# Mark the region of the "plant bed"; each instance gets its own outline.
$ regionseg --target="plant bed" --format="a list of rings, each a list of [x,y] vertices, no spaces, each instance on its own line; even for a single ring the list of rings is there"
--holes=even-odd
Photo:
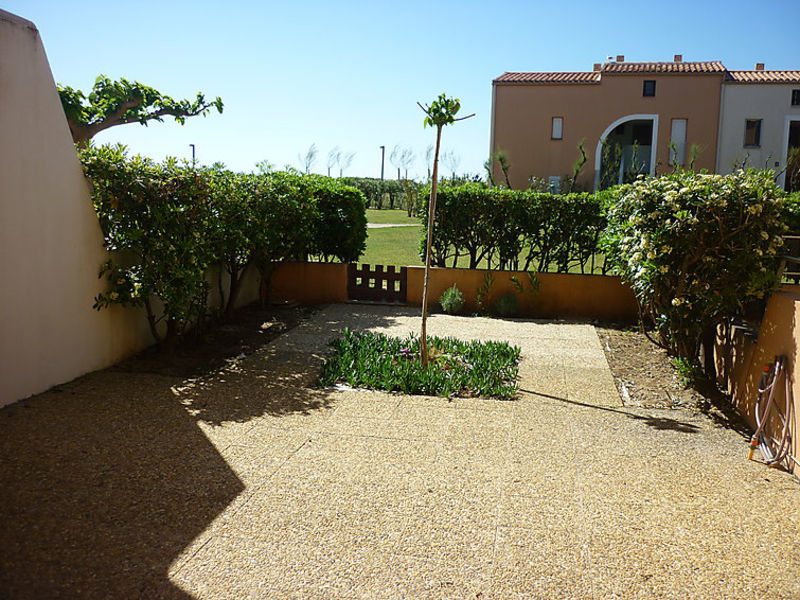
[[[518,390],[517,380],[520,349],[505,342],[483,341],[464,342],[453,338],[428,337],[430,360],[426,368],[419,361],[419,338],[412,335],[406,338],[389,337],[383,334],[368,332],[355,332],[345,329],[341,338],[330,341],[334,353],[323,364],[319,385],[326,388],[340,383],[350,387],[399,392],[406,394],[431,395],[450,397],[488,397],[511,400]]]

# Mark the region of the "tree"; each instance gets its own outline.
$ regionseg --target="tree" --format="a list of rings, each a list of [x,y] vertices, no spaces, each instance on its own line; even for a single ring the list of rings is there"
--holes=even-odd
[[[425,156],[425,161],[427,166],[428,172],[428,180],[431,176],[431,162],[433,154],[434,147],[431,143],[426,149]]]
[[[341,149],[337,146],[332,149],[328,153],[326,165],[327,169],[327,176],[330,177],[331,168],[338,163],[341,159]]]
[[[426,332],[429,276],[430,269],[434,219],[436,204],[438,165],[442,128],[446,125],[472,117],[474,114],[459,118],[455,116],[460,109],[460,100],[446,97],[445,94],[440,94],[438,98],[429,105],[418,104],[425,114],[424,126],[436,127],[436,140],[434,154],[431,188],[428,210],[428,224],[422,305],[422,319],[420,343],[420,359],[423,366],[428,364],[428,353]]]
[[[337,157],[336,163],[339,168],[339,177],[343,177],[343,172],[351,165],[355,155],[354,151],[349,153],[340,152]]]
[[[100,132],[111,127],[131,123],[139,123],[146,126],[150,121],[163,121],[164,116],[170,116],[182,125],[188,117],[207,114],[213,107],[222,114],[224,102],[218,97],[212,101],[206,101],[204,94],[199,92],[194,100],[185,99],[177,101],[152,88],[135,81],[131,82],[123,78],[114,82],[104,75],[100,75],[96,80],[92,91],[87,95],[81,91],[68,86],[58,85],[58,91],[73,140],[80,147],[86,147],[90,139]]]
[[[456,171],[461,161],[460,157],[452,150],[443,153],[441,158],[445,165],[452,174],[453,181],[455,181]]]
[[[315,143],[312,143],[309,147],[304,155],[298,155],[298,159],[302,165],[305,174],[310,174],[311,170],[315,164],[318,154],[318,150]]]

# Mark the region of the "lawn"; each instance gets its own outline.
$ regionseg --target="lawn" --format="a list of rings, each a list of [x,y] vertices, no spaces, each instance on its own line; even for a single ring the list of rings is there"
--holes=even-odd
[[[378,224],[396,224],[407,223],[420,225],[416,227],[376,228],[367,229],[368,236],[365,253],[359,258],[358,263],[373,265],[377,264],[406,266],[415,265],[421,266],[423,262],[419,256],[419,242],[423,230],[417,218],[409,218],[404,210],[389,210],[367,209],[368,222]],[[459,268],[468,268],[468,257],[461,257],[459,261]],[[603,256],[599,254],[595,256],[597,269],[603,264]],[[477,267],[486,270],[487,264],[484,259]],[[575,266],[569,272],[580,273],[579,267]],[[590,264],[586,265],[586,272],[590,273]],[[447,266],[451,266],[451,259]]]
[[[408,217],[406,210],[388,209],[366,209],[368,223],[377,224],[420,224],[418,217]]]
[[[423,227],[418,227],[407,227],[368,229],[368,235],[365,252],[359,259],[359,263],[406,266],[423,264],[418,255],[419,242]],[[402,211],[395,211],[382,210],[373,212],[385,213],[392,212],[406,214]]]

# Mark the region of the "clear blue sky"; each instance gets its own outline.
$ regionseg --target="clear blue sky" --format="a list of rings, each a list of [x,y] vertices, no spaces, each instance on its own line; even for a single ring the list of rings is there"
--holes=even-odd
[[[379,176],[381,144],[387,148],[387,175],[392,173],[388,155],[394,145],[412,147],[417,157],[412,173],[425,174],[424,152],[433,139],[433,130],[423,128],[417,101],[428,102],[441,92],[461,98],[464,113],[475,112],[477,117],[445,129],[442,146],[460,158],[459,172],[479,173],[488,152],[492,79],[506,71],[590,70],[609,55],[624,54],[627,60],[669,60],[678,52],[687,60],[721,59],[729,69],[752,68],[756,61],[775,69],[800,69],[800,6],[796,0],[758,1],[587,2],[461,1],[352,2],[348,0],[308,2],[182,1],[88,2],[6,0],[1,7],[37,23],[56,81],[87,91],[98,74],[138,80],[178,99],[200,91],[224,98],[225,113],[190,119],[184,127],[171,122],[115,127],[95,138],[100,142],[123,142],[135,151],[156,158],[190,155],[189,143],[197,144],[198,159],[207,164],[218,160],[237,170],[252,170],[258,160],[301,166],[298,157],[314,142],[321,152],[314,171],[325,172],[326,155],[334,145],[356,154],[348,175]]]

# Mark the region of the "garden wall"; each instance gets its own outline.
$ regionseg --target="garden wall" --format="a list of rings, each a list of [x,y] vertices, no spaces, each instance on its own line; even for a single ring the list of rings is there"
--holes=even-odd
[[[540,291],[537,295],[523,294],[520,305],[523,314],[533,317],[550,318],[585,318],[627,322],[635,320],[638,314],[635,298],[630,288],[622,285],[618,277],[592,275],[542,273],[537,275],[540,282]],[[347,265],[331,263],[286,263],[278,268],[273,277],[272,296],[274,300],[294,300],[303,304],[347,302]],[[476,310],[475,298],[487,271],[462,269],[431,268],[430,293],[432,307],[436,304],[443,291],[455,283],[462,292],[467,302],[467,310]],[[490,303],[502,294],[512,290],[510,277],[514,275],[528,288],[528,274],[493,270],[494,281],[488,299]],[[424,274],[424,267],[409,266],[408,271],[407,303],[411,305],[421,305]]]
[[[321,304],[346,302],[348,298],[347,289],[347,265],[334,263],[320,263],[307,262],[303,263],[286,263],[280,266],[273,275],[271,283],[271,296],[273,300],[293,300],[303,304]]]
[[[540,318],[586,318],[628,322],[638,318],[637,304],[632,290],[622,284],[619,277],[594,275],[540,273],[536,275],[540,283],[539,293],[535,294],[525,293],[520,296],[520,308],[523,315]],[[436,304],[443,291],[455,284],[465,297],[467,310],[477,310],[475,302],[477,292],[483,283],[487,270],[432,268],[429,284],[429,299]],[[487,300],[489,305],[500,296],[514,289],[510,278],[515,275],[527,290],[529,286],[527,272],[493,271],[493,282]],[[421,306],[424,277],[424,267],[408,267],[408,303]]]
[[[94,298],[106,285],[98,277],[99,267],[109,258],[103,247],[103,238],[76,153],[40,36],[34,24],[0,9],[0,213],[0,357],[0,407],[86,373],[107,367],[153,343],[143,311],[114,306],[99,312],[92,309]],[[240,296],[240,304],[254,300],[258,296],[255,276]]]
[[[717,348],[717,362],[720,384],[730,392],[734,407],[755,429],[754,408],[760,378],[765,364],[771,363],[777,355],[785,354],[788,358],[788,372],[793,379],[792,390],[794,409],[794,421],[792,429],[794,434],[793,455],[800,458],[800,380],[795,370],[800,363],[800,285],[785,285],[769,298],[757,340],[753,341],[746,337],[741,330],[736,330],[731,334],[720,336]],[[776,400],[781,408],[785,409],[785,390],[780,388]]]

